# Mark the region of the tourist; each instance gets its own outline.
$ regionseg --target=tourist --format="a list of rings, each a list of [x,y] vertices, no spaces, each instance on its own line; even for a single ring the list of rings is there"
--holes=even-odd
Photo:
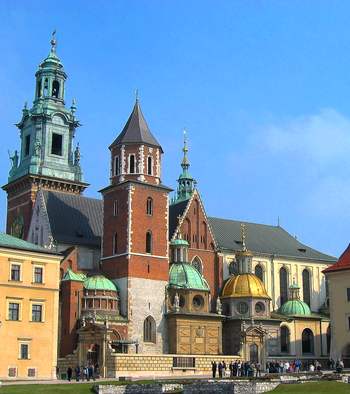
[[[284,364],[284,368],[285,372],[290,372],[288,371],[290,367],[290,365],[288,361],[287,360]]]
[[[240,360],[238,360],[237,365],[237,375],[235,376],[240,376],[238,375],[242,372],[241,371],[242,364]]]
[[[87,366],[84,366],[83,369],[83,378],[82,376],[83,382],[85,379],[88,380],[88,370]]]
[[[233,365],[233,376],[237,376],[238,370],[238,361],[240,360],[236,360],[234,364]]]
[[[235,375],[233,374],[234,368],[234,364],[232,360],[231,361],[229,365],[230,375],[230,377],[232,377]]]
[[[297,358],[295,361],[295,365],[294,372],[295,372],[299,373],[300,371],[300,362]]]
[[[67,370],[68,381],[71,381],[72,373],[72,368],[70,365],[69,368]]]
[[[221,362],[219,362],[218,369],[219,374],[219,378],[223,378],[222,377],[223,366]]]
[[[92,364],[91,363],[88,369],[88,374],[89,372],[88,379],[89,381],[92,378],[95,382],[94,372],[94,368]]]
[[[270,361],[266,362],[266,372],[267,374],[270,373],[270,362],[268,362]]]
[[[310,372],[314,372],[315,370],[315,368],[313,364],[310,364],[309,371]]]
[[[223,370],[223,376],[226,376],[226,371],[227,367],[225,361],[222,362]]]
[[[259,377],[257,376],[261,377],[261,364],[258,362],[256,365],[256,377]]]
[[[80,369],[80,366],[78,365],[75,367],[76,381],[79,381],[80,377],[80,371],[81,373]]]
[[[216,373],[217,367],[216,361],[213,361],[212,364],[212,375],[214,379],[216,377]]]

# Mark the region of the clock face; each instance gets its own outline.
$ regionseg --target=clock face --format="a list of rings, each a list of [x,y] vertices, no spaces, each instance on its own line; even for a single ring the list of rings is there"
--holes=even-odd
[[[11,225],[11,235],[15,237],[20,238],[22,237],[23,231],[24,220],[22,215],[20,214],[18,214],[14,219]]]

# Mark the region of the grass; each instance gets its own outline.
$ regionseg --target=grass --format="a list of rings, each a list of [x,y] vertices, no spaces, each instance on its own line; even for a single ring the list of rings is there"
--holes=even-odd
[[[304,383],[282,384],[269,393],[273,394],[298,394],[300,393],[317,394],[350,394],[350,384],[332,381],[323,381],[321,382]]]

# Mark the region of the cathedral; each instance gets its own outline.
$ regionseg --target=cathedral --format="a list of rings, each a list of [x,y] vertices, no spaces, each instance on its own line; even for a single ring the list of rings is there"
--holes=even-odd
[[[66,72],[56,53],[56,42],[53,36],[50,54],[44,59],[35,75],[35,93],[32,108],[25,102],[20,122],[16,125],[20,131],[20,149],[14,153],[7,183],[2,188],[7,194],[7,233],[61,254],[58,336],[58,365],[65,369],[67,365],[92,363],[98,366],[100,376],[114,377],[117,370],[140,371],[141,366],[133,363],[137,356],[145,369],[152,369],[155,363],[145,358],[156,356],[163,371],[191,369],[198,371],[208,370],[210,360],[231,357],[263,363],[273,359],[308,359],[328,357],[330,342],[329,310],[327,281],[322,271],[334,263],[336,259],[304,245],[280,227],[238,221],[207,216],[196,182],[190,174],[189,154],[185,136],[180,174],[176,185],[165,186],[161,181],[163,148],[149,129],[137,98],[127,122],[120,121],[120,132],[110,144],[110,168],[105,168],[105,186],[101,191],[102,200],[84,197],[83,192],[89,185],[84,182],[79,144],[73,143],[80,124],[75,115],[75,101],[67,109],[65,99]]]

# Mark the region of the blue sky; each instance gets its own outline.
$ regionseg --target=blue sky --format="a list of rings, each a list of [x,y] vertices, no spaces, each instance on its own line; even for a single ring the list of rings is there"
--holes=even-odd
[[[20,148],[18,130],[13,124],[20,122],[24,100],[31,104],[34,98],[35,74],[39,63],[50,53],[51,32],[56,29],[58,37],[57,54],[67,72],[66,101],[68,107],[76,99],[76,116],[83,125],[77,132],[75,141],[80,143],[85,181],[91,184],[84,195],[99,198],[97,191],[109,184],[109,145],[121,131],[134,105],[134,90],[139,89],[140,104],[150,130],[164,148],[162,182],[173,189],[181,171],[183,126],[187,131],[191,175],[196,179],[208,215],[245,221],[276,225],[279,216],[281,226],[302,243],[336,257],[340,255],[349,243],[350,169],[350,55],[350,1],[272,1],[203,1],[152,1],[82,1],[36,2],[3,0],[0,4],[0,122],[1,126],[0,183],[6,184],[10,162],[6,151]],[[0,195],[0,230],[5,231],[6,195],[4,191]]]

